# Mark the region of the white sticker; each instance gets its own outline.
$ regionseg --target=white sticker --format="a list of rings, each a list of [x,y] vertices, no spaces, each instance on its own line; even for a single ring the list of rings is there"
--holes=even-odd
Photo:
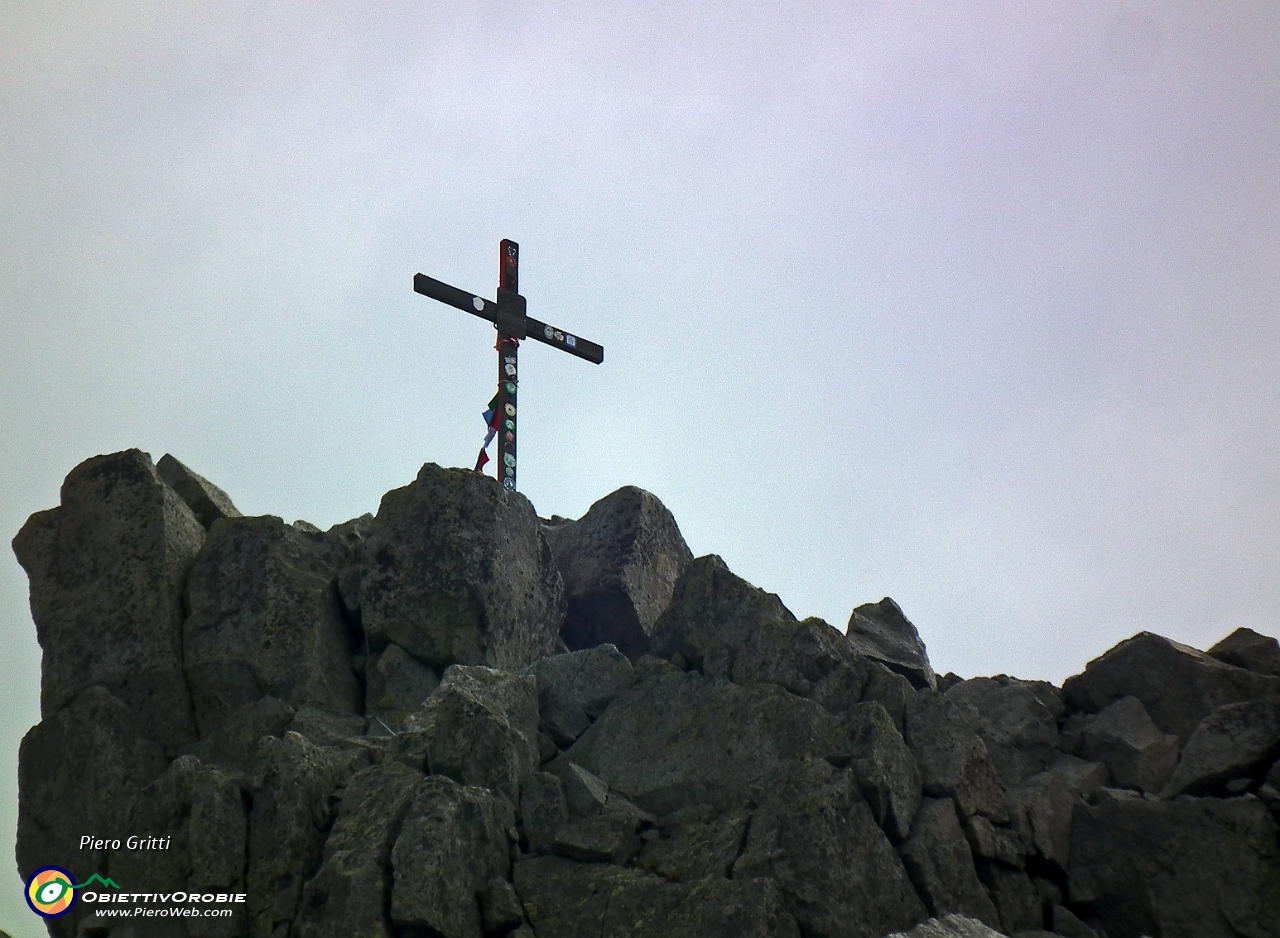
[[[482,298],[478,297],[473,297],[472,303],[476,311],[482,311],[484,308],[485,302]]]
[[[544,327],[544,337],[548,339],[552,338],[554,331],[552,326],[548,325]]]
[[[565,344],[569,347],[576,347],[576,339],[573,335],[567,334],[565,336]]]

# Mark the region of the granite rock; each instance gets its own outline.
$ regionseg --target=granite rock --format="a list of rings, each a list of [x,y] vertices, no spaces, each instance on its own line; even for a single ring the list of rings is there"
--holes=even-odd
[[[562,782],[557,776],[544,772],[537,772],[528,776],[522,785],[519,806],[519,824],[529,852],[538,853],[550,852],[555,842],[556,833],[570,820],[570,813]]]
[[[660,875],[668,881],[695,882],[708,877],[728,877],[735,861],[741,852],[752,811],[752,805],[745,803],[720,811],[709,805],[698,805],[676,811],[659,821],[646,841],[636,861],[637,865]]]
[[[1207,650],[1207,654],[1228,664],[1261,674],[1280,677],[1280,644],[1275,637],[1260,634],[1250,629],[1241,627]]]
[[[544,533],[563,579],[568,611],[560,634],[569,648],[575,650],[611,643],[633,660],[648,651],[654,624],[671,600],[675,582],[693,558],[671,514],[653,494],[628,485],[597,501],[579,521],[544,527]]]
[[[376,719],[392,730],[401,729],[413,713],[417,711],[441,682],[433,670],[415,659],[395,643],[388,643],[383,651],[372,653],[366,665],[365,715]]]
[[[928,906],[929,913],[935,916],[957,913],[976,919],[996,929],[1000,924],[999,916],[985,888],[978,878],[971,849],[960,824],[954,802],[948,798],[938,799],[925,799],[917,815],[909,837],[898,849],[906,869],[919,894]]]
[[[197,519],[207,531],[218,518],[233,518],[242,516],[224,491],[189,468],[171,455],[165,454],[156,465],[157,474],[189,507]]]
[[[364,768],[351,777],[342,794],[333,828],[325,842],[323,860],[315,876],[305,884],[296,928],[297,938],[395,938],[395,931],[386,913],[392,883],[389,874],[392,847],[422,776],[397,762]]]
[[[1106,764],[1114,787],[1156,792],[1164,785],[1178,760],[1178,741],[1176,736],[1162,732],[1149,717],[1141,701],[1134,696],[1120,698],[1083,724],[1076,752],[1085,759]]]
[[[1171,801],[1152,801],[1121,790],[1103,789],[1096,805],[1077,805],[1074,822],[1068,883],[1070,906],[1087,908],[1107,935],[1124,938],[1146,934],[1178,938],[1209,938],[1280,934],[1280,855],[1275,821],[1261,802],[1254,799],[1179,798]]]
[[[50,718],[86,688],[101,685],[135,712],[146,735],[164,744],[170,755],[197,736],[183,668],[182,591],[187,573],[204,540],[205,530],[185,502],[163,482],[146,452],[131,450],[89,459],[71,471],[61,489],[61,506],[32,515],[13,541],[13,550],[29,578],[31,611],[42,650],[41,717]]]
[[[784,909],[779,887],[771,880],[729,880],[712,876],[694,883],[667,882],[647,872],[604,864],[584,864],[557,857],[542,857],[516,862],[513,880],[527,918],[539,935],[552,935],[558,938],[740,938],[801,938],[795,921]]]
[[[190,613],[183,626],[183,660],[201,736],[210,734],[233,710],[269,694],[295,707],[310,705],[341,712],[359,713],[362,709],[357,680],[349,661],[351,640],[333,585],[339,570],[350,557],[325,535],[301,531],[274,517],[226,518],[215,523],[193,564],[186,588],[186,600]]]
[[[456,663],[514,670],[560,649],[559,630],[566,614],[563,585],[533,508],[523,495],[504,489],[496,480],[473,472],[425,464],[412,484],[387,493],[363,545],[358,601],[362,626],[374,651],[393,641],[422,663],[439,670]]]
[[[189,754],[172,762],[166,771],[142,790],[130,809],[127,826],[130,831],[162,832],[169,839],[164,850],[127,850],[114,851],[109,865],[113,876],[124,882],[143,883],[157,891],[244,892],[248,831],[247,809],[238,780],[215,766],[207,765]]]
[[[974,717],[972,726],[983,740],[1003,785],[1007,788],[1018,784],[1048,767],[1058,756],[1058,723],[1066,713],[1061,691],[1046,682],[1021,680],[1000,675],[993,678],[976,678],[954,684],[946,692],[947,698],[968,705]]]
[[[933,798],[953,798],[962,817],[980,814],[996,822],[1007,822],[1010,817],[998,776],[983,741],[971,727],[974,719],[966,707],[935,691],[923,690],[912,696],[908,701],[905,723],[905,737],[920,769],[925,793]]]
[[[438,775],[420,781],[392,851],[393,883],[389,916],[396,925],[430,929],[443,938],[482,938],[482,916],[480,900],[493,878],[508,881],[511,869],[509,841],[515,833],[515,816],[508,802],[479,787],[462,785]]]
[[[735,683],[744,684],[767,682],[776,684],[799,696],[814,700],[833,713],[842,713],[861,700],[872,665],[871,659],[862,658],[845,636],[821,619],[811,618],[800,621],[785,618],[769,622],[763,622],[748,635],[734,657],[730,677]]]
[[[106,873],[109,857],[101,845],[81,849],[80,839],[87,835],[105,840],[126,838],[131,832],[126,819],[143,789],[164,772],[166,766],[162,745],[145,737],[133,710],[103,687],[91,687],[81,692],[72,702],[31,729],[22,740],[19,754],[17,860],[18,872],[24,879],[45,865],[65,866],[74,857],[76,874],[86,879],[93,873]],[[79,902],[68,915],[56,920],[56,935],[74,936],[78,920],[89,912]]]
[[[1177,735],[1180,745],[1185,744],[1200,721],[1213,710],[1222,705],[1280,695],[1280,677],[1256,673],[1230,665],[1197,650],[1149,632],[1143,632],[1124,641],[1089,663],[1083,673],[1067,679],[1062,689],[1069,704],[1090,713],[1096,713],[1123,697],[1132,696],[1139,699],[1156,725],[1164,732]]]
[[[882,662],[890,668],[908,678],[914,687],[936,689],[936,676],[929,662],[924,644],[915,627],[905,616],[899,606],[891,598],[885,597],[880,602],[864,604],[853,609],[846,631],[847,638],[857,653]]]
[[[259,767],[250,792],[249,831],[246,880],[247,910],[251,938],[271,938],[290,926],[298,913],[303,887],[321,866],[326,838],[333,823],[338,790],[355,772],[368,766],[372,757],[367,750],[318,747],[297,732],[287,731],[279,738],[267,736],[259,740],[255,761]]]
[[[907,932],[896,933],[885,938],[996,938],[1001,934],[979,921],[959,914],[953,914],[923,922]]]
[[[1002,931],[1009,935],[1026,930],[1041,930],[1044,924],[1044,914],[1040,898],[1028,874],[1023,870],[994,859],[977,858],[978,875],[986,887],[1000,917]]]
[[[503,793],[513,805],[519,803],[520,786],[524,777],[538,769],[536,680],[530,675],[505,672],[480,666],[451,665],[445,672],[442,681],[417,714],[412,715],[407,726],[421,739],[426,761],[422,768],[434,774],[443,774],[464,785],[477,785]]]
[[[616,696],[633,682],[634,670],[629,660],[613,645],[605,644],[589,649],[543,658],[524,669],[526,673],[532,673],[536,679],[541,729],[560,747],[569,747]]]
[[[1071,756],[1064,756],[1051,767],[1005,793],[1024,842],[1031,850],[1060,871],[1067,870],[1070,853],[1073,817],[1076,806],[1091,798],[1107,783],[1109,774],[1104,764],[1086,762]]]
[[[697,804],[734,805],[746,799],[750,786],[775,775],[780,765],[809,756],[824,757],[832,746],[835,719],[819,706],[767,683],[743,687],[690,672],[660,671],[640,680],[620,695],[573,745],[544,768],[564,779],[571,763],[582,767],[641,808],[658,817]]]
[[[836,751],[836,762],[846,758],[875,819],[892,841],[899,842],[907,837],[922,797],[921,774],[914,757],[882,705],[873,701],[856,705],[843,716],[836,736],[844,741]]]
[[[857,609],[851,637],[814,618],[797,622],[777,598],[740,580],[713,556],[687,562],[659,616],[647,576],[680,551],[649,546],[648,496],[624,489],[577,522],[540,523],[527,502],[474,475],[425,467],[415,484],[388,495],[379,513],[330,528],[239,516],[185,467],[165,459],[165,476],[137,451],[91,460],[69,475],[61,507],[32,517],[14,544],[32,580],[32,607],[44,646],[43,718],[19,751],[19,872],[54,863],[157,888],[245,891],[249,899],[238,917],[178,922],[168,932],[188,938],[534,938],[740,938],[873,938],[915,927],[917,935],[982,934],[981,920],[1019,938],[1111,938],[1280,935],[1280,678],[1268,672],[1271,640],[1243,630],[1204,654],[1144,632],[1101,656],[1065,688],[1008,677],[935,679],[914,630],[891,601]],[[657,653],[629,656],[610,643],[564,654],[560,576],[546,538],[579,539],[565,572],[619,598]],[[54,938],[122,932],[86,905],[48,924]],[[144,829],[172,837],[169,850],[78,849],[81,835],[125,838]]]
[[[676,583],[670,603],[654,625],[650,641],[655,655],[669,659],[679,656],[686,666],[712,677],[730,678],[736,658],[754,631],[771,623],[796,619],[776,595],[760,590],[733,574],[718,556],[708,555],[691,561]]]
[[[1270,765],[1280,757],[1280,697],[1219,707],[1201,721],[1184,748],[1181,758],[1162,794],[1165,798],[1183,794],[1202,795],[1233,779],[1261,777]]]
[[[877,825],[852,776],[818,760],[805,760],[764,785],[764,797],[750,818],[744,850],[733,865],[733,880],[770,878],[779,884],[785,908],[795,917],[802,934],[838,938],[876,938],[892,930],[912,926],[927,914],[896,852]]]

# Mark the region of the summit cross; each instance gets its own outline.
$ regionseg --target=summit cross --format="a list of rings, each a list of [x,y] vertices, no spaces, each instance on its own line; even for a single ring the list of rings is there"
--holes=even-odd
[[[414,291],[489,321],[497,328],[498,376],[498,392],[496,402],[498,449],[496,469],[503,486],[513,492],[516,488],[516,439],[518,374],[517,351],[520,340],[529,337],[596,364],[603,362],[604,349],[600,345],[530,317],[526,314],[526,298],[518,292],[519,244],[505,238],[500,244],[500,271],[496,302],[490,301],[419,273],[414,276]]]

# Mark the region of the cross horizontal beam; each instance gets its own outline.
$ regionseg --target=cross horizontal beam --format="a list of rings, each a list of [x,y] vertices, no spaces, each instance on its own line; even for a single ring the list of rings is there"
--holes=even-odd
[[[482,298],[420,273],[414,276],[414,291],[496,324],[498,323],[499,303]],[[602,363],[604,355],[602,346],[530,317],[524,316],[525,333],[529,337],[596,364]]]

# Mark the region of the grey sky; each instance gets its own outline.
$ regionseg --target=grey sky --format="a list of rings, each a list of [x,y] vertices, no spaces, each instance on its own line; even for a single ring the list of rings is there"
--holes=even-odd
[[[411,292],[417,270],[491,297],[500,238],[519,240],[529,312],[604,344],[602,367],[532,345],[522,359],[521,487],[542,514],[580,515],[596,499],[628,482],[650,489],[671,508],[695,554],[712,552],[795,611],[844,626],[853,606],[891,594],[920,629],[937,670],[1061,680],[1120,639],[1147,628],[1203,648],[1241,624],[1277,634],[1280,230],[1280,7],[1238,2],[881,3],[589,4],[218,3],[213,11],[174,3],[8,2],[0,5],[0,529],[8,540],[31,512],[56,505],[61,478],[83,458],[132,446],[175,455],[225,488],[242,510],[328,525],[371,510],[425,461],[470,466],[479,446],[494,374],[491,327]],[[38,656],[22,572],[7,550],[0,559],[0,624],[6,637],[1,819],[11,838],[17,741],[38,715]],[[11,876],[0,911],[14,938],[42,934]]]

